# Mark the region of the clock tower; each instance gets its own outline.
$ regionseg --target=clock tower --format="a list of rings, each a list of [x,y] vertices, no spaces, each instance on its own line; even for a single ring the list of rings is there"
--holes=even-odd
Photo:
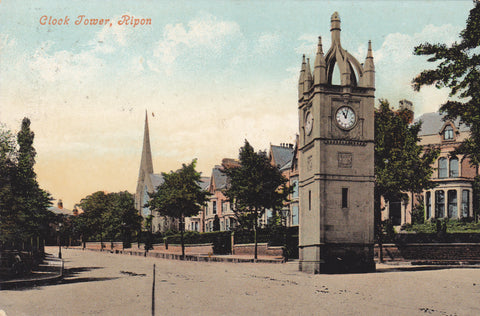
[[[299,108],[299,247],[300,255],[299,270],[312,273],[338,273],[375,271],[375,265],[373,256],[374,238],[374,105],[375,75],[371,43],[368,43],[368,52],[364,64],[360,64],[355,58],[342,47],[340,40],[340,18],[336,11],[331,18],[331,47],[324,56],[320,37],[312,74],[309,59],[303,58],[298,87]]]

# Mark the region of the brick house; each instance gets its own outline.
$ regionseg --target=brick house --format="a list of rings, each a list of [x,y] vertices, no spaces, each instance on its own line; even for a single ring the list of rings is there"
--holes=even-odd
[[[416,203],[423,201],[425,206],[425,216],[427,220],[433,218],[442,218],[459,219],[473,216],[473,178],[479,174],[478,167],[471,165],[470,160],[462,155],[452,156],[451,152],[462,143],[469,134],[469,128],[458,121],[444,121],[443,116],[438,113],[425,113],[415,121],[423,121],[419,135],[420,139],[419,144],[425,147],[440,147],[440,157],[435,161],[433,167],[435,168],[431,180],[437,183],[437,187],[425,191],[415,199]],[[396,226],[412,222],[412,203],[406,203],[398,201],[392,201],[382,214],[383,219],[390,218]]]

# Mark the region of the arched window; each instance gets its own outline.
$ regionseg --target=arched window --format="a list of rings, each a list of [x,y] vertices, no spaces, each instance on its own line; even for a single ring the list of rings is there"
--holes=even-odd
[[[446,178],[448,177],[448,173],[447,160],[445,157],[441,157],[438,161],[438,178]]]
[[[455,158],[451,158],[449,164],[450,164],[449,169],[449,176],[452,177],[458,177],[459,175],[459,163],[458,158],[454,157]]]
[[[341,85],[341,74],[340,69],[337,63],[335,63],[334,68],[332,75],[331,82],[332,85]]]
[[[453,140],[454,136],[453,138],[453,127],[450,125],[449,125],[445,127],[444,132],[444,140]]]

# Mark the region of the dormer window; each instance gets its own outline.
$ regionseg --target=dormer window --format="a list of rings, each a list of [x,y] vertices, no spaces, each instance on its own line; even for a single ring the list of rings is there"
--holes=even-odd
[[[453,127],[450,125],[449,125],[445,127],[443,135],[444,136],[444,140],[453,140],[454,138],[454,134]]]

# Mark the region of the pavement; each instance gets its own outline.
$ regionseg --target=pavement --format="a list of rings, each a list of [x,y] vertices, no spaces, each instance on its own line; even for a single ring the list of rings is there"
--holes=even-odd
[[[257,256],[256,261],[252,255],[228,255],[206,254],[192,254],[186,253],[184,261],[218,262],[250,263],[285,263],[285,258],[276,256]],[[133,247],[132,248],[112,250],[105,248],[101,252],[111,253],[140,256],[150,257],[174,260],[182,260],[181,252],[169,251],[151,250],[146,253],[144,249]],[[86,251],[95,251],[99,252],[101,251],[98,249],[85,248]],[[83,250],[83,247],[70,247],[70,249]]]
[[[45,260],[33,271],[27,275],[20,277],[3,281],[0,279],[0,290],[10,289],[15,288],[20,288],[28,286],[41,285],[50,283],[55,282],[61,279],[63,275],[63,260],[50,254],[46,253]]]

